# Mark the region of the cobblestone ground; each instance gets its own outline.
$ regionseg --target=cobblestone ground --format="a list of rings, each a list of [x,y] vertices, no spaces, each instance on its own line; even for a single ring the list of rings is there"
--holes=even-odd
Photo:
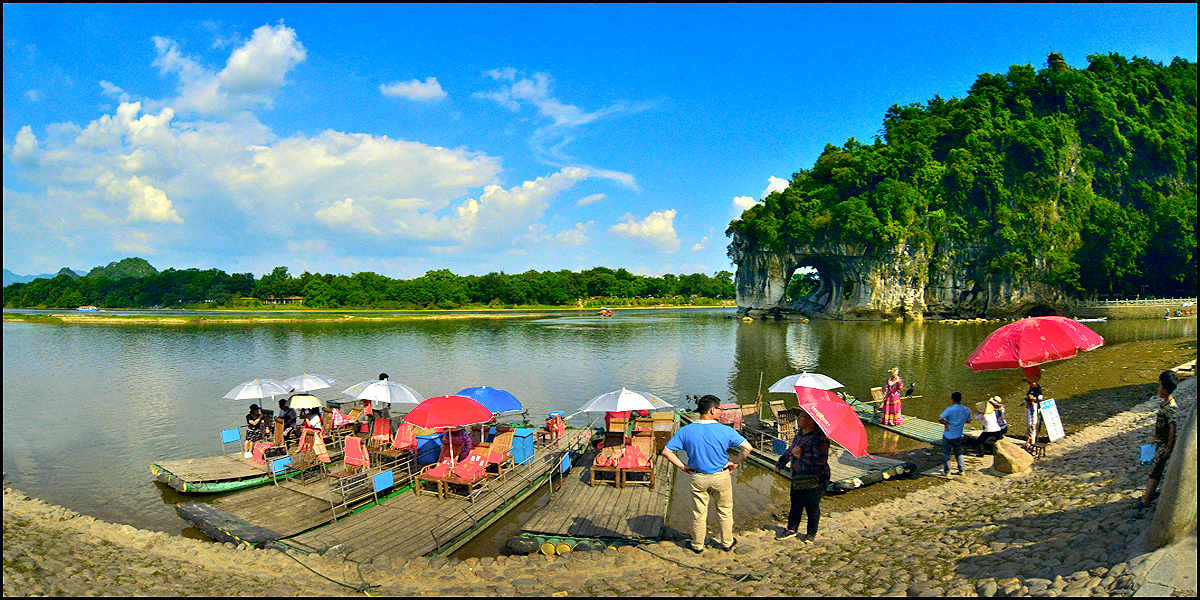
[[[1133,509],[1149,469],[1136,464],[1137,449],[1151,434],[1155,402],[1149,401],[1049,446],[1030,473],[1001,477],[990,469],[991,458],[970,458],[966,475],[876,506],[823,516],[817,541],[809,544],[794,539],[777,543],[773,528],[739,533],[737,548],[727,553],[711,548],[698,556],[671,542],[554,557],[538,555],[459,560],[440,558],[355,565],[335,555],[289,557],[281,553],[219,545],[107,523],[4,490],[3,594],[7,595],[349,595],[365,591],[371,595],[708,596],[851,595],[964,596],[968,595],[1129,596],[1138,586],[1138,567],[1146,558],[1145,539],[1152,512]],[[1182,406],[1195,400],[1195,378],[1186,380],[1176,395]],[[335,584],[306,569],[299,562],[346,585]]]

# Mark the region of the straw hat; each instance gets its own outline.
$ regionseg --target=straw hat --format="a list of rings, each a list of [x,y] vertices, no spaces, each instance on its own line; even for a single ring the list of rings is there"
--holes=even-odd
[[[889,371],[892,376],[897,376],[899,371],[898,367],[894,367]]]

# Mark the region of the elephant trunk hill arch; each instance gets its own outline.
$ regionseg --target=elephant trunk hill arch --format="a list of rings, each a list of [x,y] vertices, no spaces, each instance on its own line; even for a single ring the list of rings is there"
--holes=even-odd
[[[1009,275],[993,274],[974,266],[975,248],[938,244],[931,253],[919,246],[902,242],[892,247],[868,247],[850,244],[822,246],[793,246],[782,252],[756,247],[747,242],[735,231],[728,253],[736,264],[736,302],[741,315],[787,318],[792,316],[839,319],[904,319],[921,320],[928,317],[1022,316],[1065,312],[1069,308],[1067,297],[1056,288],[1034,281],[1017,281]],[[803,298],[789,299],[786,294],[789,279],[800,267],[813,267],[817,272],[821,285]]]

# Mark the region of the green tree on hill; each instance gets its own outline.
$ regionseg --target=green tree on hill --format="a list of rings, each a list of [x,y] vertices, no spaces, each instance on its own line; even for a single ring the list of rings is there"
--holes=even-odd
[[[1052,55],[1045,70],[1016,64],[1005,74],[981,74],[963,99],[935,97],[923,105],[892,106],[884,116],[882,138],[867,146],[852,138],[841,146],[828,145],[810,169],[796,172],[786,190],[774,192],[731,223],[727,232],[758,248],[784,253],[789,247],[849,244],[883,250],[904,241],[924,247],[929,255],[942,242],[980,248],[975,257],[986,270],[1049,283],[1073,293],[1135,293],[1147,288],[1161,294],[1195,294],[1196,285],[1196,64],[1176,57],[1168,67],[1145,59],[1109,54],[1089,56],[1089,68],[1075,71]]]

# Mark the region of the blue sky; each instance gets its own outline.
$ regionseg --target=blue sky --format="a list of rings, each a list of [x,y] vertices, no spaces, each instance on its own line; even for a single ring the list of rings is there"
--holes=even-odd
[[[963,95],[978,74],[1029,63],[1041,69],[1049,50],[1062,52],[1070,66],[1086,67],[1088,54],[1112,52],[1168,63],[1176,56],[1196,61],[1195,5],[438,5],[4,5],[3,266],[21,275],[87,268],[138,255],[160,269],[198,267],[263,275],[276,266],[325,273],[374,272],[401,279],[444,267],[460,274],[611,267],[646,275],[732,270],[724,231],[732,218],[814,161],[826,143],[874,139],[888,106]]]

